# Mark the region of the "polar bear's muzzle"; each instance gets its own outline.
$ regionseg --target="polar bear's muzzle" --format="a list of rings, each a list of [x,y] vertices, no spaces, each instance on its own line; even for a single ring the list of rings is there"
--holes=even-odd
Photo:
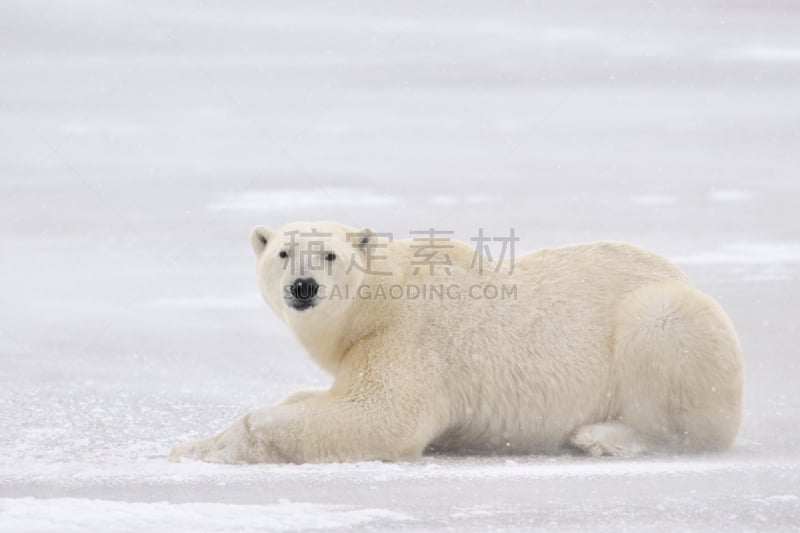
[[[289,287],[288,291],[291,296],[287,300],[288,305],[297,310],[304,310],[314,306],[319,288],[318,282],[312,278],[297,278]]]

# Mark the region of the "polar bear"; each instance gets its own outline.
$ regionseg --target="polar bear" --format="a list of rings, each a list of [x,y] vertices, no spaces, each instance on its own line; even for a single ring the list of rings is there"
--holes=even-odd
[[[345,462],[369,460],[404,461],[418,459],[425,450],[521,453],[552,453],[567,449],[591,455],[629,455],[652,451],[704,452],[724,450],[731,445],[740,427],[744,365],[733,324],[716,302],[693,286],[678,268],[656,254],[625,243],[599,242],[546,249],[515,258],[513,268],[501,268],[467,244],[453,241],[425,251],[416,240],[395,241],[385,235],[328,222],[290,224],[274,232],[260,225],[251,234],[260,291],[267,304],[283,320],[314,361],[334,377],[330,388],[300,390],[271,406],[253,411],[216,436],[180,445],[170,453],[173,460],[186,457],[224,463]]]

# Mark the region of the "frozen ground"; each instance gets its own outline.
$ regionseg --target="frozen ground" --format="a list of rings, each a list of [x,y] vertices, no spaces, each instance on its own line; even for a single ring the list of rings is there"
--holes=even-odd
[[[800,361],[797,350],[800,284],[800,5],[779,0],[644,2],[640,1],[495,3],[402,2],[391,8],[366,3],[158,2],[32,2],[5,0],[0,9],[0,530],[297,530],[342,528],[480,531],[493,529],[594,530],[797,530],[800,526]],[[516,228],[524,250],[598,238],[631,240],[673,258],[728,309],[740,333],[747,365],[746,417],[734,450],[719,456],[603,460],[572,457],[427,457],[419,464],[232,466],[166,462],[164,455],[175,443],[220,429],[239,415],[299,387],[327,383],[257,297],[247,233],[258,222],[275,227],[294,219],[335,219],[406,236],[409,230],[438,227],[467,240],[481,226],[494,236]]]

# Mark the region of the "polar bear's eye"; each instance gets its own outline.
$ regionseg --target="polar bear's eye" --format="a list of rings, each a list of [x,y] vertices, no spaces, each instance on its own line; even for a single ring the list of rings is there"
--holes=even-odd
[[[281,258],[285,258],[288,257],[288,252],[285,250],[281,250],[279,253],[279,257]]]
[[[331,252],[325,255],[325,260],[328,261],[332,261],[336,259],[336,254]]]

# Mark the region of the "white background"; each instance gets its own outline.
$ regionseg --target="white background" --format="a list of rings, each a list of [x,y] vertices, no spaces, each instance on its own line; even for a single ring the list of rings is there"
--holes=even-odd
[[[36,2],[5,0],[0,10],[0,530],[295,529],[347,527],[475,530],[519,528],[610,530],[735,529],[789,530],[800,525],[800,415],[798,335],[800,244],[800,5],[792,1],[406,2],[379,6],[366,2]],[[330,379],[316,369],[257,295],[248,233],[255,223],[276,228],[289,221],[328,219],[407,237],[410,230],[447,229],[466,241],[482,226],[488,235],[506,235],[512,226],[521,239],[518,252],[596,238],[632,241],[672,258],[727,309],[738,329],[746,360],[745,419],[734,449],[723,455],[626,460],[568,457],[427,457],[419,464],[232,466],[166,462],[164,456],[176,443],[220,430],[234,419],[299,387],[325,385]]]

